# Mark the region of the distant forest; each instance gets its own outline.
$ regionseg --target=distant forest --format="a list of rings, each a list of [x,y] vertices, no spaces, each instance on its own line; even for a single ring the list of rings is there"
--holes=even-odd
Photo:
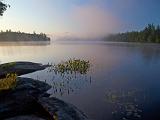
[[[51,38],[47,37],[47,35],[43,33],[37,34],[34,32],[33,34],[20,32],[21,31],[17,32],[13,32],[10,30],[8,30],[4,32],[2,30],[0,33],[0,41],[4,42],[7,41],[5,42],[12,41],[50,41],[50,39]]]
[[[106,37],[105,36],[105,40],[110,41],[125,42],[140,42],[155,43],[160,43],[160,26],[158,25],[156,26],[152,24],[148,24],[148,26],[143,29],[145,30],[139,31],[135,31],[123,33],[113,34]]]

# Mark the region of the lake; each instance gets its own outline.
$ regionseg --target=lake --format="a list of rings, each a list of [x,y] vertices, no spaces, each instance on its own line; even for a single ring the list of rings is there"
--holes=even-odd
[[[89,60],[90,64],[89,71],[85,74],[57,74],[53,72],[49,72],[49,69],[21,76],[24,77],[28,77],[40,80],[48,83],[53,86],[48,92],[53,96],[63,100],[74,105],[82,111],[92,120],[160,120],[160,113],[159,115],[160,108],[160,45],[156,44],[125,43],[99,42],[84,42],[86,41],[76,42],[73,41],[67,42],[62,41],[60,42],[55,41],[50,43],[28,43],[22,44],[0,43],[0,62],[3,63],[14,61],[28,61],[37,62],[41,63],[46,64],[50,63],[55,64],[71,59],[76,59]]]

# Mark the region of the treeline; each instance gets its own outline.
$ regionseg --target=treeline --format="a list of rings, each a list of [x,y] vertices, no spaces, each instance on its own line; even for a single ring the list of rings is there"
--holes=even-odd
[[[143,29],[145,30],[139,31],[135,31],[123,33],[115,34],[110,35],[105,38],[105,40],[110,41],[126,42],[141,42],[156,43],[160,43],[160,26],[158,25],[156,26],[152,24],[148,24],[148,26]]]
[[[50,39],[51,38],[47,37],[47,35],[43,33],[37,34],[34,32],[33,34],[21,32],[20,31],[18,32],[13,32],[10,30],[6,30],[5,32],[1,31],[0,34],[0,41],[50,41]]]

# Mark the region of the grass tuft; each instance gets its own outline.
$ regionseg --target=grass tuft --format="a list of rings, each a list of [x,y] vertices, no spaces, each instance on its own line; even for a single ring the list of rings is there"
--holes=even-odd
[[[89,61],[87,61],[79,59],[70,59],[70,60],[63,62],[62,62],[58,64],[53,66],[53,71],[54,69],[55,73],[70,73],[77,72],[81,74],[86,74],[88,71],[90,67],[90,65]]]
[[[7,90],[15,88],[17,81],[16,82],[17,76],[17,74],[15,73],[11,73],[7,74],[5,78],[1,79],[0,80],[0,91],[3,90]]]

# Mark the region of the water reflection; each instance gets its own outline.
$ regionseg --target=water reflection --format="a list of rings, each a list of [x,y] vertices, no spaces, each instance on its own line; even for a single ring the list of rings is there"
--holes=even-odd
[[[111,44],[106,43],[102,44],[86,44],[85,42],[82,44],[59,44],[53,42],[53,44],[46,46],[0,46],[0,59],[2,63],[6,62],[15,61],[29,61],[42,63],[45,64],[53,62],[57,66],[62,60],[66,62],[70,58],[74,58],[78,59],[89,60],[90,67],[84,72],[73,72],[69,71],[65,72],[64,66],[60,65],[61,70],[56,73],[55,72],[57,68],[53,70],[54,66],[45,70],[36,72],[31,74],[26,75],[22,76],[40,80],[45,81],[51,85],[52,85],[52,89],[49,91],[53,96],[73,104],[80,109],[86,113],[91,119],[98,120],[116,120],[127,119],[135,114],[138,117],[132,117],[136,120],[152,120],[155,115],[156,118],[159,114],[160,108],[159,100],[160,101],[159,87],[160,85],[160,76],[159,72],[160,64],[160,49],[159,45],[145,44],[136,44],[134,45],[126,43],[119,44],[115,43]],[[109,98],[107,96],[109,93],[113,95],[113,99],[117,95],[115,102],[108,101]],[[145,94],[145,91],[147,91],[147,100],[143,98]],[[127,117],[127,110],[133,111]],[[128,95],[131,91],[133,98]],[[134,111],[136,108],[137,114]],[[103,99],[106,94],[105,100]],[[136,97],[137,101],[134,101]],[[139,111],[142,110],[142,113]],[[113,114],[110,112],[113,111]],[[160,120],[158,119],[153,119],[156,120]]]
[[[59,77],[59,81],[55,80],[52,81],[52,83],[49,83],[52,85],[52,89],[48,92],[51,93],[53,96],[58,95],[64,96],[62,95],[66,94],[68,95],[75,92],[78,90],[82,89],[85,85],[90,84],[91,84],[91,77],[89,77],[86,75],[79,75],[77,74],[75,75],[68,74],[64,76]],[[62,79],[60,78],[62,77]],[[76,76],[78,77],[75,77]]]
[[[141,120],[142,118],[142,116],[144,105],[146,98],[145,91],[140,89],[134,89],[132,90],[126,90],[128,91],[121,90],[115,91],[117,90],[111,90],[107,91],[106,96],[106,101],[111,104],[113,105],[113,109],[112,114],[115,120],[120,120],[118,119],[125,120]]]
[[[146,63],[148,63],[148,64],[152,62],[155,63],[159,62],[157,61],[158,59],[156,58],[160,58],[160,47],[158,46],[156,46],[152,47],[154,46],[150,47],[152,46],[148,46],[146,47],[142,47],[140,50],[140,52],[142,56]]]
[[[0,46],[43,46],[50,45],[50,41],[20,41],[16,42],[0,42]]]
[[[90,85],[91,81],[91,76],[88,76],[87,73],[89,72],[90,68],[90,62],[88,61],[83,60],[79,59],[68,59],[70,60],[60,62],[60,63],[52,65],[48,68],[47,72],[52,73],[55,75],[52,79],[52,83],[50,83],[52,86],[52,90],[51,88],[52,93],[56,94],[58,93],[62,96],[64,94],[68,94],[68,95],[78,89],[82,89],[80,88],[84,85],[82,84],[86,83],[84,84],[89,83]],[[55,76],[59,78],[59,81],[57,81],[55,80]]]
[[[68,94],[66,95],[70,95],[72,93],[76,93],[76,91],[80,90],[84,87],[86,87],[91,84],[92,80],[90,72],[91,68],[90,62],[88,60],[76,59],[68,59],[70,60],[63,61],[59,63],[55,64],[50,64],[48,63],[50,67],[49,67],[45,70],[34,73],[28,75],[24,75],[24,77],[28,77],[28,76],[35,79],[39,80],[44,81],[51,85],[52,87],[49,91],[50,94],[54,96],[58,95],[62,96]]]

